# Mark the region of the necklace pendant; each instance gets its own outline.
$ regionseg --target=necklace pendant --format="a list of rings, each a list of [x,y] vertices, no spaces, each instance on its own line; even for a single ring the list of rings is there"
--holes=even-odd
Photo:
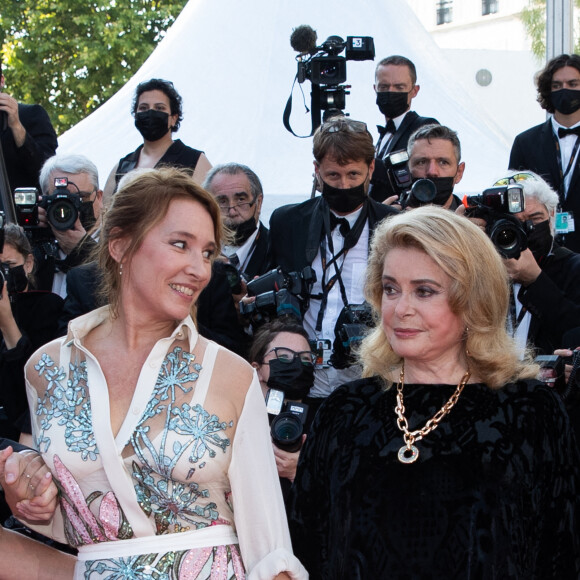
[[[399,449],[398,454],[398,459],[401,463],[408,464],[412,463],[416,461],[419,455],[419,451],[416,446],[412,445],[409,447],[405,445]]]

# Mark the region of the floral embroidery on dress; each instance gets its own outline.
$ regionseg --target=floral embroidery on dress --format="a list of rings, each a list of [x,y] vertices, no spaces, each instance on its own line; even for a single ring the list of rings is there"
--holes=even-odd
[[[63,367],[58,367],[48,354],[43,353],[39,361],[34,367],[38,372],[39,376],[46,378],[47,386],[43,396],[38,398],[38,406],[36,414],[41,417],[40,428],[36,441],[37,449],[43,453],[47,453],[52,440],[47,435],[53,421],[64,428],[64,437],[68,450],[72,452],[79,452],[84,462],[88,459],[95,461],[99,453],[93,433],[90,400],[88,395],[86,361],[74,362],[69,364],[69,379]]]
[[[96,574],[98,578],[105,578],[111,580],[245,580],[244,568],[238,547],[233,545],[202,548],[166,553],[162,555],[154,554],[87,561],[85,565],[85,579],[90,580],[92,574]]]
[[[202,366],[195,362],[195,355],[176,347],[166,357],[161,367],[152,396],[140,421],[131,437],[131,443],[140,462],[132,463],[132,475],[136,482],[135,488],[140,506],[149,517],[153,511],[158,535],[164,533],[172,527],[172,533],[190,529],[190,525],[201,528],[221,522],[214,501],[198,502],[203,499],[209,500],[209,490],[201,489],[197,483],[177,481],[173,476],[173,472],[180,459],[187,453],[189,462],[194,465],[187,474],[187,479],[191,478],[196,468],[202,469],[205,465],[204,458],[215,458],[218,449],[225,453],[231,441],[219,433],[233,426],[233,421],[222,423],[216,415],[210,415],[199,403],[191,407],[188,403],[177,404],[178,388],[183,393],[190,393],[194,387],[188,384],[197,381]],[[163,415],[164,427],[159,439],[154,442],[149,437],[150,427],[147,423],[151,419],[159,420]],[[169,433],[180,435],[181,441],[168,442]]]
[[[82,490],[70,472],[61,461],[58,455],[54,455],[54,462],[55,470],[61,494],[60,503],[65,525],[65,534],[69,543],[73,546],[77,546],[113,540],[131,538],[133,533],[113,493],[108,491],[104,496],[102,492],[95,491],[85,500]],[[89,506],[94,501],[101,496],[103,496],[99,509],[99,518],[95,517]]]

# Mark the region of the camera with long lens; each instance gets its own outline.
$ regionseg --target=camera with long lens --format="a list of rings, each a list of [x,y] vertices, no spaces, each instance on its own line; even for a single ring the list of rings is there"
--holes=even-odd
[[[355,353],[357,348],[370,328],[374,325],[374,321],[371,308],[367,302],[360,304],[350,304],[342,309],[336,322],[334,331],[335,337],[332,354],[329,360],[329,364],[337,369],[344,369],[349,367],[355,363]]]
[[[369,195],[377,201],[384,201],[392,192],[399,193],[398,203],[404,208],[414,208],[433,203],[438,193],[434,182],[429,179],[419,179],[414,182],[408,164],[409,156],[406,150],[400,150],[389,153],[382,159],[375,160],[375,170],[372,177]]]
[[[240,302],[240,314],[247,316],[255,327],[281,316],[290,315],[301,321],[308,306],[311,289],[316,280],[316,273],[310,266],[306,266],[301,272],[284,273],[279,267],[247,283],[247,290],[248,296],[255,296],[254,302],[246,303]]]
[[[403,208],[415,208],[430,204],[433,204],[437,194],[437,190],[435,184],[432,180],[426,178],[422,178],[415,181],[410,188],[400,195],[399,202]]]
[[[269,389],[266,401],[267,410],[271,420],[270,425],[271,437],[274,444],[280,449],[289,452],[294,452],[299,451],[302,445],[302,437],[308,412],[308,405],[300,402],[285,400],[285,392],[275,389]]]
[[[79,211],[82,206],[82,200],[79,194],[68,191],[68,178],[64,177],[57,177],[54,181],[55,189],[52,194],[43,197],[38,205],[46,210],[47,214],[47,219],[50,224],[55,230],[64,231],[72,229],[79,216]]]
[[[317,34],[310,26],[302,25],[293,30],[290,40],[292,48],[298,52],[298,67],[296,79],[300,84],[309,79],[312,85],[311,100],[312,123],[313,131],[321,124],[321,111],[325,111],[324,120],[337,115],[341,115],[346,105],[346,96],[350,87],[344,84],[347,79],[347,72],[346,61],[355,61],[374,60],[375,54],[374,41],[372,37],[362,36],[347,36],[346,41],[341,37],[336,35],[329,36],[320,46],[316,46]],[[284,115],[284,124],[290,132],[289,117],[291,105],[287,105],[287,109]]]
[[[465,201],[467,217],[479,218],[484,220],[486,224],[486,232],[500,254],[505,258],[519,259],[522,251],[528,248],[527,233],[520,221],[513,215],[525,211],[525,202],[523,188],[518,185],[511,184],[506,186],[495,186],[484,191],[480,195],[466,196]]]

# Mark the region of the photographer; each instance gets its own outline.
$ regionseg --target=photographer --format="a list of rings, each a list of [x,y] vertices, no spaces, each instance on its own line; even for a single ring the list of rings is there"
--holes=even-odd
[[[39,226],[50,227],[57,244],[42,244],[36,249],[38,264],[37,276],[39,289],[53,292],[66,298],[66,273],[73,267],[82,263],[94,246],[99,230],[103,205],[103,192],[99,188],[97,167],[84,155],[57,155],[47,160],[40,173],[40,183],[43,199],[58,190],[54,179],[65,178],[66,185],[58,187],[59,192],[72,194],[71,204],[78,204],[77,219],[66,229],[59,229],[49,220],[50,209],[38,208]]]
[[[307,401],[309,405],[316,407],[336,388],[342,383],[360,376],[360,368],[354,365],[349,367],[346,360],[337,360],[332,367],[329,361],[334,352],[336,323],[342,311],[350,305],[362,305],[364,301],[361,282],[367,263],[369,241],[374,227],[386,216],[397,211],[368,198],[368,189],[375,163],[375,151],[372,138],[364,123],[344,117],[333,117],[316,130],[313,141],[315,176],[323,195],[297,205],[284,206],[275,210],[270,221],[270,249],[271,265],[280,267],[285,273],[298,272],[311,265],[317,276],[309,298],[309,306],[304,315],[304,326],[311,340],[316,343],[317,362],[315,372],[314,386]]]
[[[291,317],[283,317],[263,325],[256,333],[249,354],[250,363],[256,370],[266,401],[271,390],[280,391],[284,394],[284,401],[301,402],[308,394],[313,384],[314,364],[315,356],[311,351],[307,333],[302,326]],[[289,487],[288,482],[293,482],[295,476],[300,450],[291,452],[281,448],[272,442],[278,471],[284,493]],[[306,438],[306,433],[313,418],[313,413],[306,413],[299,443],[300,447]],[[269,414],[271,419],[278,415]]]
[[[46,111],[39,105],[32,105],[20,104],[11,96],[4,92],[5,84],[5,78],[2,72],[2,63],[0,58],[0,140],[7,172],[8,179],[11,190],[21,187],[37,187],[38,183],[40,170],[45,160],[54,155],[58,146],[56,134]]]
[[[461,150],[460,143],[457,133],[446,126],[431,124],[420,128],[409,138],[408,149],[409,160],[408,165],[414,183],[419,179],[428,179],[434,183],[436,192],[430,203],[455,211],[461,204],[461,200],[453,194],[454,186],[461,181],[465,168],[465,163],[461,161]]]
[[[220,207],[225,224],[234,234],[233,244],[224,246],[223,253],[229,260],[245,277],[248,281],[267,272],[267,252],[269,240],[269,230],[260,222],[260,215],[263,199],[263,192],[262,185],[257,175],[246,165],[235,163],[228,163],[213,167],[208,173],[202,186],[214,196]]]
[[[513,283],[513,295],[509,321],[514,336],[522,348],[528,343],[534,346],[538,354],[550,354],[563,344],[562,339],[565,332],[580,325],[580,255],[558,245],[554,240],[555,228],[555,214],[558,203],[558,196],[542,178],[532,172],[511,172],[508,176],[497,181],[496,186],[515,182],[522,187],[525,200],[525,210],[514,215],[526,226],[528,248],[522,251],[519,259],[504,259],[508,273]]]
[[[26,398],[24,376],[24,365],[35,350],[56,337],[57,321],[63,302],[59,296],[49,292],[33,291],[34,279],[34,259],[29,240],[20,227],[14,224],[8,224],[4,229],[4,246],[0,258],[2,266],[2,284],[0,298],[0,330],[1,334],[0,353],[0,435],[17,439],[24,426],[22,420],[28,421],[28,406]]]
[[[381,202],[390,197],[399,194],[388,177],[385,159],[390,153],[395,151],[406,150],[411,136],[416,130],[425,125],[438,123],[437,119],[419,116],[416,112],[410,110],[411,103],[418,93],[421,87],[416,83],[417,75],[414,63],[403,56],[393,55],[381,60],[376,67],[374,89],[376,93],[376,102],[379,109],[385,118],[385,126],[377,126],[380,135],[376,147],[376,166],[371,183],[370,196],[377,201]]]

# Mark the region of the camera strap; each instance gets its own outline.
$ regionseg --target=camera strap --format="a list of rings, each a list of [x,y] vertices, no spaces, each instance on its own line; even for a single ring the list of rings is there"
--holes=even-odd
[[[298,75],[296,75],[294,80],[292,86],[291,92],[286,104],[283,114],[283,123],[285,128],[293,135],[299,138],[308,138],[314,135],[314,133],[317,127],[314,120],[314,117],[312,117],[312,123],[311,134],[302,136],[296,134],[292,129],[290,125],[290,117],[292,109],[292,104],[293,92],[296,82],[298,79]],[[300,85],[306,111],[307,114],[311,112],[307,105],[305,100],[304,93],[302,89],[302,85]]]
[[[341,273],[348,251],[356,245],[364,228],[368,215],[368,201],[365,201],[357,220],[344,239],[343,247],[336,255],[334,251],[334,245],[332,239],[332,231],[330,225],[330,214],[328,208],[323,208],[323,213],[324,235],[321,240],[320,245],[320,250],[322,266],[322,294],[317,296],[311,296],[322,300],[317,318],[316,329],[317,333],[321,331],[329,294],[335,283],[338,281],[344,306],[348,306],[348,299],[342,278]],[[333,265],[336,273],[326,281],[327,272],[331,265]],[[326,242],[328,239],[328,247],[333,257],[327,263],[326,256]],[[340,257],[343,257],[342,262],[339,267],[338,262]]]

